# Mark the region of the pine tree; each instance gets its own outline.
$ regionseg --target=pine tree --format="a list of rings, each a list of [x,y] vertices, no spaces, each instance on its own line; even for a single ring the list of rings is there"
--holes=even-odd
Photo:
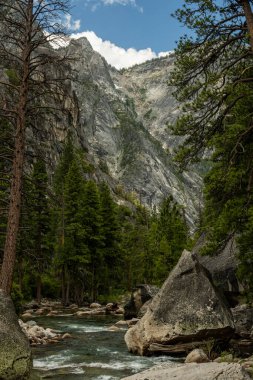
[[[247,92],[239,91],[240,83],[251,83],[252,79],[250,70],[252,57],[253,18],[250,0],[231,0],[227,1],[209,0],[186,0],[184,5],[176,13],[177,19],[194,32],[193,37],[183,36],[180,40],[177,47],[175,68],[172,74],[171,83],[175,88],[175,96],[179,101],[184,103],[182,113],[173,129],[176,134],[186,136],[184,143],[178,153],[178,158],[183,166],[195,161],[204,154],[207,148],[212,148],[212,138],[223,130],[223,123],[226,117],[232,113],[236,103],[247,96]]]
[[[64,80],[60,74],[59,66],[63,67],[67,61],[67,57],[63,57],[59,54],[52,54],[49,42],[64,35],[65,27],[59,21],[59,16],[68,11],[68,0],[44,1],[25,0],[21,1],[0,1],[0,18],[1,24],[0,35],[1,39],[0,48],[1,63],[5,69],[13,70],[15,78],[11,77],[9,81],[1,80],[0,103],[0,115],[11,124],[13,128],[14,147],[13,151],[7,226],[5,240],[3,261],[1,268],[0,285],[3,293],[10,294],[14,270],[22,200],[22,184],[26,149],[28,144],[26,131],[27,127],[37,126],[38,121],[45,120],[54,103],[57,109],[62,101],[62,89]],[[53,65],[58,71],[51,70]],[[50,74],[56,73],[57,79]],[[43,54],[40,53],[43,48]]]
[[[84,211],[82,217],[82,221],[85,227],[86,233],[86,237],[85,242],[87,246],[90,253],[90,257],[91,263],[90,262],[91,282],[91,298],[93,301],[97,299],[99,287],[103,286],[100,279],[102,268],[103,259],[102,250],[104,246],[104,242],[102,230],[102,226],[101,205],[97,186],[95,182],[91,180],[86,182],[84,194],[82,208]]]
[[[100,275],[103,280],[103,291],[108,294],[119,284],[120,278],[120,265],[122,264],[120,256],[119,247],[119,225],[117,209],[116,205],[111,196],[109,188],[107,184],[104,182],[99,185],[100,206],[101,224],[101,232],[103,243],[102,253],[103,267],[101,275]]]
[[[249,293],[253,294],[253,286],[251,280],[253,271],[250,258],[252,252],[250,239],[252,228],[252,211],[253,203],[252,199],[253,173],[253,142],[252,113],[253,89],[250,84],[242,84],[241,91],[247,92],[247,97],[238,102],[233,111],[224,123],[224,128],[222,133],[216,135],[213,141],[214,152],[212,156],[212,167],[205,179],[205,206],[202,221],[202,229],[205,233],[207,244],[202,253],[214,254],[219,249],[223,247],[232,236],[238,236],[240,265],[239,266],[240,279],[245,286]]]
[[[65,230],[64,248],[63,253],[60,259],[65,271],[65,275],[67,278],[66,292],[64,298],[65,303],[69,304],[70,289],[70,285],[73,284],[74,296],[75,300],[78,304],[82,304],[85,287],[85,277],[87,277],[88,265],[91,261],[90,254],[90,248],[87,243],[88,231],[85,222],[85,217],[86,211],[84,207],[85,185],[80,166],[77,159],[73,159],[66,178],[64,196],[64,202],[65,206],[64,210]]]
[[[40,303],[42,295],[42,276],[50,266],[52,262],[52,246],[49,240],[49,236],[51,225],[48,194],[48,180],[45,163],[42,159],[38,159],[34,164],[31,182],[32,180],[32,187],[30,195],[30,208],[28,211],[30,218],[28,222],[29,224],[27,227],[29,228],[31,256],[30,259],[30,265],[36,278],[36,294],[37,302]]]
[[[62,295],[62,303],[66,305],[66,295],[69,295],[69,279],[67,282],[67,269],[63,259],[64,254],[65,250],[65,223],[65,186],[66,178],[75,156],[73,144],[72,139],[70,134],[68,134],[64,142],[63,149],[60,159],[55,171],[53,182],[54,193],[55,199],[55,203],[53,213],[54,226],[55,234],[55,257],[54,261],[56,268],[60,268]]]
[[[157,232],[158,248],[157,259],[155,263],[156,277],[164,281],[168,275],[169,271],[171,271],[176,264],[183,250],[187,245],[187,226],[182,211],[170,195],[161,203],[157,223]]]

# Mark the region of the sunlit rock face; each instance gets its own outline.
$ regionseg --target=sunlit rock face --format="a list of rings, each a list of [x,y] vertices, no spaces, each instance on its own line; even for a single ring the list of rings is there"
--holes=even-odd
[[[74,98],[69,117],[59,121],[54,133],[59,140],[63,139],[67,129],[71,128],[74,137],[77,143],[88,151],[88,157],[97,170],[95,175],[106,180],[114,190],[116,186],[122,185],[127,191],[133,191],[139,200],[150,208],[156,207],[163,198],[171,194],[177,202],[185,208],[187,221],[193,227],[201,205],[201,191],[202,181],[196,171],[179,173],[173,159],[174,148],[178,146],[179,138],[171,135],[168,129],[168,124],[172,124],[181,110],[172,95],[172,90],[168,85],[168,79],[174,63],[173,55],[147,62],[129,69],[119,71],[109,66],[103,57],[94,51],[86,38],[82,38],[78,40],[72,40],[66,48],[70,54],[76,58],[71,64],[73,71],[73,79],[70,84],[69,94]],[[68,96],[64,102],[71,103]]]
[[[177,264],[165,282],[148,307],[146,312],[139,322],[128,330],[125,336],[125,340],[128,347],[129,351],[141,355],[147,355],[160,353],[175,354],[185,354],[195,348],[200,348],[204,346],[208,340],[217,339],[223,342],[228,342],[232,335],[234,330],[234,324],[232,315],[222,297],[213,283],[210,274],[200,263],[196,255],[184,250]]]

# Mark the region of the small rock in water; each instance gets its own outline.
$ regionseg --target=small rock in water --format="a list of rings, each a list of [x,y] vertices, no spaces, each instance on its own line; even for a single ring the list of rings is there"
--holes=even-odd
[[[31,320],[27,321],[26,324],[30,327],[38,325],[37,324],[35,321]]]
[[[135,325],[136,325],[136,323],[140,320],[137,318],[132,318],[132,319],[127,321],[128,326],[131,327]]]
[[[25,319],[32,318],[32,314],[27,312],[23,314],[22,315],[21,317]]]
[[[121,307],[119,308],[115,311],[115,314],[119,315],[123,315],[124,313],[124,309]]]
[[[108,331],[117,332],[115,331],[120,331],[120,328],[114,325],[110,327],[109,326]]]
[[[72,336],[68,333],[63,334],[62,336],[58,334],[53,330],[49,328],[46,328],[46,329],[42,327],[37,325],[36,322],[32,321],[24,322],[21,320],[19,320],[19,324],[22,330],[27,336],[29,340],[31,346],[34,346],[43,344],[43,345],[51,343],[56,343],[60,341],[61,339],[65,339],[72,338]]]
[[[121,320],[117,322],[116,321],[115,326],[120,327],[128,327],[128,325],[127,321],[123,320]]]
[[[62,335],[62,339],[67,339],[72,338],[71,334],[67,333],[66,333]]]
[[[205,363],[210,362],[210,361],[205,353],[202,349],[194,349],[194,350],[190,352],[187,356],[185,360],[185,363]]]
[[[101,308],[101,305],[99,303],[95,303],[95,302],[91,304],[90,307],[92,309]]]

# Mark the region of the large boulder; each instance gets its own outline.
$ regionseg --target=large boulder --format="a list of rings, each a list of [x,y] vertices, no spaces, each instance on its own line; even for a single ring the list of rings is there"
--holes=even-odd
[[[213,281],[218,288],[223,291],[231,307],[237,306],[238,302],[238,296],[244,291],[243,286],[240,282],[237,276],[238,265],[239,263],[237,256],[238,250],[235,237],[229,238],[223,248],[216,252],[213,252],[212,255],[202,255],[201,252],[203,248],[207,243],[204,233],[198,241],[193,249],[193,253],[198,255],[199,260],[202,265],[211,273]]]
[[[209,273],[199,262],[197,256],[185,250],[182,255],[177,265],[171,273],[159,292],[154,298],[147,311],[137,324],[128,330],[125,336],[125,340],[128,347],[129,351],[142,355],[146,355],[159,352],[162,353],[174,353],[176,354],[189,352],[195,348],[205,347],[208,341],[227,341],[231,336],[234,330],[234,325],[231,313],[222,297],[213,284]]]
[[[239,356],[243,356],[247,357],[253,354],[253,309],[244,304],[245,305],[239,305],[232,309],[231,309],[235,325],[235,332],[233,338],[230,342],[230,345],[234,352],[236,352]]]
[[[0,379],[7,380],[19,380],[28,378],[29,376],[32,365],[32,357],[28,339],[22,331],[12,302],[10,298],[4,295],[0,291]]]
[[[132,291],[131,297],[129,301],[124,305],[124,317],[126,320],[134,318],[136,318],[144,304],[148,302],[158,293],[159,289],[158,287],[149,285],[147,284],[141,284],[136,286]]]
[[[186,364],[164,364],[153,367],[150,369],[126,378],[121,380],[167,380],[171,379],[176,380],[240,380],[250,380],[251,378],[247,372],[237,363],[219,363],[212,362],[200,364],[196,363]]]

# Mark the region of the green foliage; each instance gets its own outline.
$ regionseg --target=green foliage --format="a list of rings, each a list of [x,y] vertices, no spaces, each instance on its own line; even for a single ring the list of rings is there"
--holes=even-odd
[[[119,269],[122,263],[119,253],[119,233],[120,229],[118,217],[118,211],[116,205],[111,196],[109,188],[107,184],[103,182],[99,187],[100,204],[101,226],[101,235],[103,243],[103,249],[102,254],[103,256],[102,263],[103,261],[102,268],[100,275],[103,279],[102,281],[103,285],[101,291],[109,293],[115,289],[120,281],[121,274]]]
[[[247,91],[248,97],[238,102],[229,118],[224,123],[224,128],[222,133],[217,133],[213,140],[213,145],[215,149],[212,157],[213,161],[212,167],[205,179],[205,197],[206,201],[203,219],[203,230],[207,232],[207,237],[209,242],[203,252],[211,254],[224,245],[229,237],[233,235],[239,235],[238,243],[240,251],[239,256],[241,263],[239,267],[239,275],[242,282],[251,294],[253,290],[252,276],[253,270],[251,259],[252,253],[251,249],[252,245],[251,236],[253,222],[252,215],[252,183],[253,163],[251,158],[253,149],[253,134],[249,130],[251,127],[253,91],[250,85],[246,84],[240,86],[242,91]]]
[[[178,160],[184,165],[198,160],[210,145],[214,136],[223,129],[223,123],[239,100],[248,96],[246,92],[236,91],[240,83],[251,82],[251,76],[249,70],[251,66],[251,55],[248,32],[244,25],[245,18],[242,6],[237,0],[231,0],[228,5],[226,1],[186,0],[184,5],[176,11],[175,15],[180,22],[194,31],[194,37],[183,36],[180,40],[175,53],[176,59],[175,69],[172,74],[171,83],[176,88],[175,96],[183,105],[183,112],[173,130],[178,135],[187,136],[183,145],[178,152]]]
[[[155,233],[153,237],[154,239],[152,245],[155,247],[157,259],[154,264],[156,275],[156,281],[165,280],[169,271],[171,271],[177,262],[182,252],[187,246],[187,226],[185,221],[183,212],[175,202],[171,196],[169,196],[161,202],[160,211],[156,219],[153,223],[153,228]]]
[[[33,166],[33,171],[30,179],[25,178],[23,188],[25,196],[22,204],[21,225],[18,242],[17,258],[18,262],[18,273],[19,281],[22,286],[22,292],[24,287],[24,277],[26,271],[32,272],[29,278],[29,284],[33,289],[37,288],[37,293],[35,295],[40,303],[41,295],[41,277],[48,269],[52,263],[53,253],[53,245],[51,241],[51,217],[49,209],[48,188],[48,181],[46,169],[44,161],[38,159]]]
[[[87,264],[89,261],[89,250],[86,243],[86,239],[88,232],[85,224],[83,220],[84,210],[83,199],[82,199],[84,192],[84,181],[81,175],[80,169],[77,161],[73,159],[65,180],[64,201],[65,236],[64,247],[64,253],[62,259],[64,263],[70,271],[76,272],[76,266],[83,264]]]
[[[24,178],[21,226],[18,243],[17,262],[15,280],[19,285],[13,286],[13,297],[17,305],[25,298],[37,297],[39,301],[41,297],[57,298],[61,295],[63,304],[74,302],[80,305],[86,300],[117,301],[119,296],[126,290],[130,291],[138,283],[152,283],[161,284],[175,263],[186,241],[184,223],[181,212],[171,199],[163,201],[160,214],[153,215],[141,205],[136,192],[127,193],[123,186],[118,186],[114,191],[125,200],[129,206],[117,205],[106,182],[98,184],[93,180],[93,167],[86,160],[83,153],[74,148],[71,137],[67,136],[62,153],[53,178],[53,189],[50,188],[45,164],[40,158],[33,163],[31,175]],[[8,192],[8,186],[0,191]],[[3,169],[3,160],[0,164]]]
[[[210,158],[211,168],[205,178],[205,208],[201,219],[201,231],[205,232],[207,244],[202,253],[212,254],[224,246],[231,236],[237,236],[240,263],[238,272],[239,276],[247,291],[249,299],[252,299],[253,289],[252,275],[253,271],[252,260],[252,244],[253,220],[252,216],[253,152],[252,104],[253,98],[250,34],[246,26],[244,10],[240,1],[232,0],[228,3],[224,1],[186,0],[184,6],[176,12],[177,19],[195,31],[194,38],[183,37],[180,41],[177,48],[175,69],[172,75],[171,83],[176,87],[175,93],[178,100],[184,102],[183,112],[173,129],[176,134],[187,136],[178,152],[177,157],[183,167],[189,163],[197,161],[203,153],[209,154]]]
[[[16,70],[12,69],[6,69],[5,72],[7,75],[11,84],[15,85],[15,86],[20,84],[20,79]]]
[[[11,297],[17,314],[19,314],[22,309],[22,303],[24,302],[24,298],[19,285],[18,284],[14,282],[12,285]]]

